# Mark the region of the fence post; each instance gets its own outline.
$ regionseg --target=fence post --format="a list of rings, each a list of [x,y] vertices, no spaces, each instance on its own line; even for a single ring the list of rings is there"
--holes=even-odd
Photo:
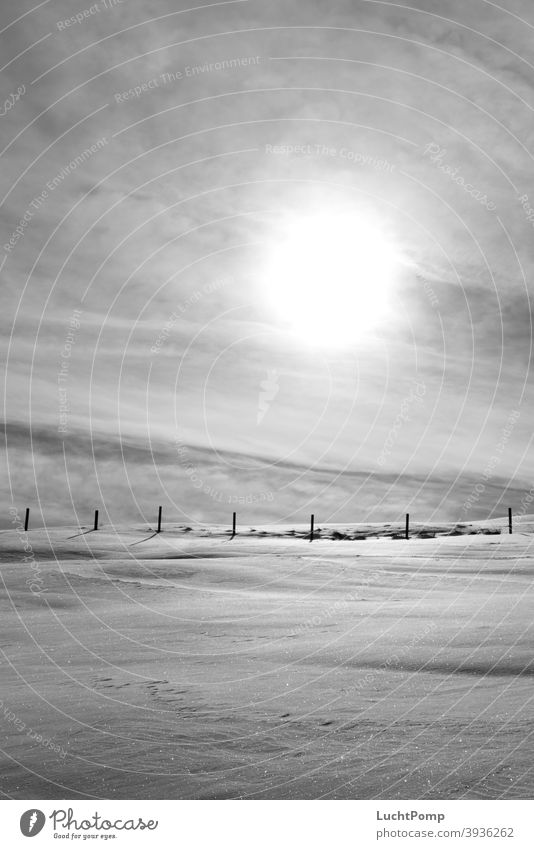
[[[94,519],[94,526],[93,530],[96,531],[98,530],[98,525],[99,513],[98,509],[95,510]]]
[[[512,508],[508,508],[508,518],[509,534],[512,534]]]
[[[405,533],[405,537],[407,541],[409,538],[409,513],[406,514]]]
[[[24,531],[28,531],[29,526],[29,522],[30,508],[26,508],[25,517]]]
[[[161,531],[162,511],[162,506],[159,506],[158,513],[158,522],[157,533],[160,533]]]
[[[310,529],[310,541],[311,543],[314,539],[314,514],[311,514]]]
[[[235,537],[236,533],[236,530],[237,516],[236,512],[233,512],[232,527],[232,536],[231,538]]]

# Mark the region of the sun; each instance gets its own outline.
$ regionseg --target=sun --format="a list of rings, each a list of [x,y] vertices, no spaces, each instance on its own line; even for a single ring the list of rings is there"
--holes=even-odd
[[[385,317],[388,309],[388,296],[398,273],[399,258],[395,247],[375,221],[348,214],[315,213],[286,219],[267,263],[264,285],[270,310],[302,341],[310,345],[331,346],[345,346],[357,341],[363,333],[370,331]]]

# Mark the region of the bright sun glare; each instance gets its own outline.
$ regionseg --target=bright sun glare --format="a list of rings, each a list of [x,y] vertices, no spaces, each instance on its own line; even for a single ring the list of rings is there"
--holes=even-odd
[[[282,321],[289,324],[293,333],[308,344],[316,345],[341,346],[357,341],[359,335],[374,328],[386,314],[388,300],[388,292],[396,277],[398,258],[393,246],[378,226],[350,215],[314,214],[291,219],[284,223],[281,239],[275,246],[268,267],[265,283],[271,307]]]

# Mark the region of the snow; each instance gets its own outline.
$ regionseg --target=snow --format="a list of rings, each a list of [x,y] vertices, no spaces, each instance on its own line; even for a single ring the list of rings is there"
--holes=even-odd
[[[531,798],[533,785],[534,565],[534,516],[516,518],[512,537],[505,521],[411,527],[412,539],[404,541],[404,525],[315,525],[320,538],[310,544],[305,525],[240,528],[233,540],[227,527],[167,525],[159,536],[146,526],[90,529],[59,528],[0,532],[2,588],[0,726],[4,753],[2,792],[16,798]]]

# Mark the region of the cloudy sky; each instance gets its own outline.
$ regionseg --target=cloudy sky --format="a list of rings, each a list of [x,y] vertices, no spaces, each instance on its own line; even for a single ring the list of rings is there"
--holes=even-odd
[[[395,519],[408,508],[421,518],[466,519],[502,512],[534,486],[531,456],[531,296],[534,261],[533,70],[534,8],[525,0],[508,0],[503,6],[481,0],[413,0],[410,6],[374,0],[229,1],[195,6],[165,0],[82,3],[23,0],[2,6],[1,209],[2,335],[6,366],[5,423],[9,485],[3,505],[31,506],[48,521],[86,522],[94,506],[114,520],[152,520],[156,504],[164,504],[168,518],[224,522],[233,508],[252,521],[304,518],[312,508],[322,520]],[[376,287],[369,252],[379,265],[390,248],[396,265],[383,291]],[[325,321],[305,335],[294,330],[310,308]],[[351,292],[338,285],[340,262],[351,280],[352,254],[356,271]],[[293,287],[316,266],[315,285]],[[287,262],[287,233],[301,232]],[[345,332],[335,340],[335,314]],[[325,236],[306,226],[320,220]],[[370,295],[380,315],[370,316]]]

